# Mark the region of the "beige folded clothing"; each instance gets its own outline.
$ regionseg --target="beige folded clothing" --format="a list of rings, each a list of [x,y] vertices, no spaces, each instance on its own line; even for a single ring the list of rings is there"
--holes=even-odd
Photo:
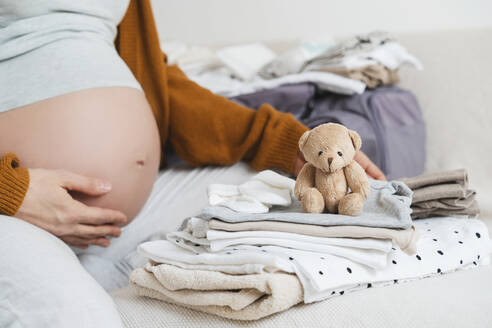
[[[446,207],[448,208],[437,207],[443,205],[441,204],[432,208],[421,208],[417,207],[413,208],[412,215],[411,213],[412,218],[426,218],[436,216],[461,216],[476,217],[480,212],[479,207],[477,201],[473,199],[468,207],[460,208],[454,208]]]
[[[229,223],[214,219],[209,220],[209,228],[212,229],[228,231],[272,231],[296,233],[318,237],[330,237],[367,238],[386,239],[391,240],[400,247],[402,251],[411,255],[416,252],[416,245],[419,235],[413,226],[407,229],[399,229],[377,228],[358,226],[323,226],[275,221],[257,221],[234,223]]]
[[[417,189],[413,190],[413,194],[412,203],[418,203],[423,201],[440,199],[459,198],[465,198],[473,192],[473,191],[468,190],[461,185],[457,183],[444,183],[446,184],[441,184],[422,187]]]
[[[441,184],[446,183],[456,183],[462,185],[466,190],[468,187],[468,175],[466,169],[458,169],[456,170],[444,171],[438,172],[428,173],[413,177],[409,178],[403,178],[399,180],[403,181],[412,190],[426,186]]]
[[[475,192],[471,190],[468,190],[464,198],[449,198],[429,200],[420,202],[415,202],[411,205],[413,209],[436,209],[455,210],[459,210],[469,208],[478,204],[475,199]]]
[[[469,181],[467,171],[464,169],[429,173],[414,177],[401,179],[401,181],[407,184],[413,191],[412,206],[411,204],[412,211],[411,215],[412,219],[426,218],[436,216],[463,216],[476,217],[479,213],[479,206],[475,199],[475,191],[468,189]]]
[[[196,310],[235,320],[256,320],[287,309],[303,301],[303,290],[300,282],[296,275],[284,273],[273,273],[242,275],[232,275],[214,271],[192,270],[183,269],[172,265],[148,263],[145,268],[139,268],[133,271],[130,276],[130,283],[139,295],[153,298],[176,304]]]

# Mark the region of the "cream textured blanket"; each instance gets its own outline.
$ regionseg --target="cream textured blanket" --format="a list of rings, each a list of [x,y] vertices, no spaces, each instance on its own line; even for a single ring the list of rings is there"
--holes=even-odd
[[[148,263],[145,268],[140,268],[133,271],[130,277],[130,283],[139,295],[153,298],[176,304],[200,311],[217,315],[223,317],[238,320],[256,320],[272,314],[283,311],[303,301],[303,289],[296,275],[284,273],[272,273],[241,275],[232,275],[214,271],[190,270],[183,269],[172,265]]]

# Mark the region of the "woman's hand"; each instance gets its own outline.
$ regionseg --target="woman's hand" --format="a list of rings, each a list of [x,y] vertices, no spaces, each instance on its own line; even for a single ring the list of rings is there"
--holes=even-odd
[[[358,151],[355,156],[354,159],[365,171],[368,176],[374,179],[379,180],[386,180],[386,178],[383,172],[370,160],[366,154],[361,151]]]
[[[296,159],[294,165],[294,174],[296,178],[300,172],[302,168],[306,162],[302,152],[300,151],[298,151]]]
[[[365,171],[368,176],[374,179],[379,180],[387,180],[383,173],[362,151],[358,151],[355,156],[354,159]],[[294,173],[296,178],[303,166],[306,162],[302,153],[299,150],[294,166]]]
[[[86,248],[92,244],[107,247],[110,243],[106,236],[120,237],[121,231],[119,225],[124,225],[127,221],[126,215],[118,211],[88,206],[72,198],[68,191],[78,191],[93,196],[100,196],[110,191],[111,187],[109,183],[98,179],[85,177],[62,170],[29,169],[30,181],[29,187],[22,204],[15,216],[39,227],[57,236],[68,244],[81,248]]]

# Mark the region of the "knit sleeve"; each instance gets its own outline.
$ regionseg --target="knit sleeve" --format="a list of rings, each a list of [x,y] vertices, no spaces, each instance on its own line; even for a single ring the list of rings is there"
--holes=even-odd
[[[257,111],[237,104],[224,97],[215,94],[188,79],[182,71],[176,66],[167,66],[170,119],[168,139],[178,156],[195,165],[215,164],[224,165],[229,165],[242,160],[248,161],[252,167],[258,170],[269,168],[277,168],[292,174],[298,149],[298,141],[300,137],[307,129],[290,114],[282,113],[267,105],[261,106]]]
[[[16,214],[23,201],[29,185],[29,174],[27,169],[19,166],[19,160],[14,153],[9,153],[0,158],[0,214],[11,216]]]

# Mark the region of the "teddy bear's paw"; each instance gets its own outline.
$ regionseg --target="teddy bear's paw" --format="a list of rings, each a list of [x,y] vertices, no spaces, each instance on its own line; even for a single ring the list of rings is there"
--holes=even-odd
[[[319,191],[315,188],[309,188],[309,189],[303,192],[302,199],[302,208],[304,212],[309,213],[321,213],[325,210],[324,209],[325,206],[323,197]]]
[[[350,193],[342,198],[338,206],[338,213],[344,215],[355,216],[361,213],[362,211],[364,201],[364,197],[359,193]]]

